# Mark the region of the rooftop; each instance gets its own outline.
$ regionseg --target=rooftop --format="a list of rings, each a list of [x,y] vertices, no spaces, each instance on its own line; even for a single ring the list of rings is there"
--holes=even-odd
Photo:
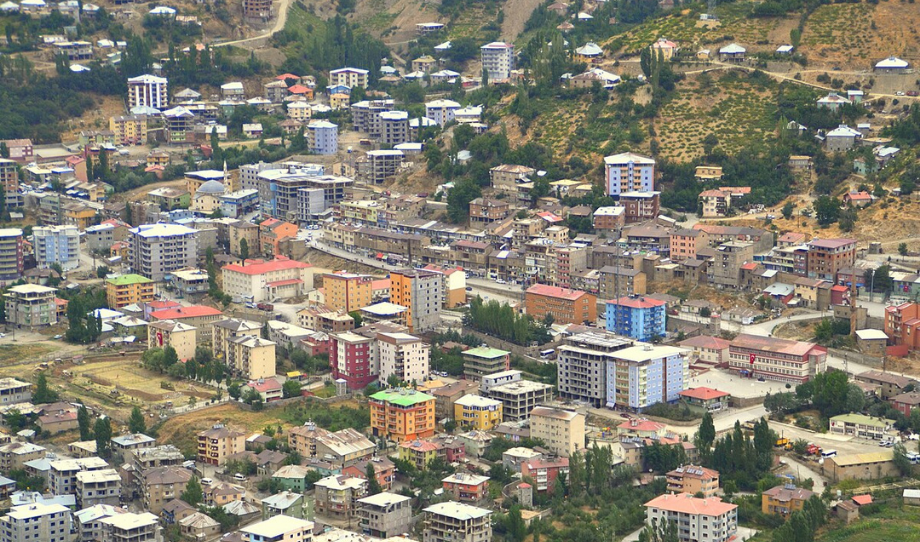
[[[401,388],[394,388],[378,392],[370,396],[370,399],[389,403],[401,406],[411,406],[429,401],[433,401],[435,397],[413,390],[408,390]]]
[[[679,392],[679,395],[683,397],[687,397],[704,401],[730,396],[729,393],[706,387],[698,387],[689,389]]]
[[[462,354],[474,357],[490,359],[494,359],[510,355],[510,352],[495,348],[487,347],[476,347],[462,352]]]
[[[586,292],[542,284],[535,284],[526,290],[526,294],[538,295],[574,301],[579,299],[586,295]]]
[[[435,504],[425,508],[424,511],[430,514],[445,516],[453,519],[462,521],[481,518],[489,516],[492,512],[489,510],[470,505],[463,503],[449,501]]]
[[[746,334],[739,334],[731,343],[731,347],[743,348],[752,350],[756,350],[779,354],[798,356],[804,356],[816,349],[824,350],[812,343],[778,338],[757,336]]]
[[[715,517],[723,515],[736,509],[736,505],[722,502],[719,498],[715,497],[709,498],[697,498],[687,492],[679,495],[668,494],[659,496],[644,504],[648,508],[658,508],[672,512],[676,512],[694,515],[701,515]]]
[[[308,521],[284,515],[277,515],[267,520],[241,528],[241,532],[249,534],[251,538],[253,536],[270,539],[276,538],[295,530],[301,529],[312,531],[314,524],[312,521]]]

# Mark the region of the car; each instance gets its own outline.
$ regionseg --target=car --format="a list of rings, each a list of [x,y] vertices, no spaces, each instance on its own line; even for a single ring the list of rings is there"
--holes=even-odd
[[[906,94],[902,91],[897,91],[896,94],[896,96],[903,96]]]
[[[59,334],[53,337],[54,340],[59,340],[63,338],[63,335]]]
[[[920,440],[920,435],[919,435],[915,433],[912,433],[907,435],[907,439],[912,441],[916,441]]]
[[[466,286],[466,291],[471,292],[473,291],[473,288],[469,286],[467,288]]]
[[[912,91],[907,91],[906,94],[908,96],[916,97],[916,96],[920,95],[920,92],[919,92],[915,90],[910,90]]]
[[[239,481],[244,481],[248,478],[246,476],[240,473],[235,473],[233,479]]]

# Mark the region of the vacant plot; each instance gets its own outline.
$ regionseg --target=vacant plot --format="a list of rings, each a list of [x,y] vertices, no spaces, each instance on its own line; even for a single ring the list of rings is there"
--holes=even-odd
[[[883,541],[920,542],[920,531],[915,527],[920,520],[920,508],[908,506],[898,508],[896,503],[884,503],[879,514],[868,518],[864,518],[847,526],[833,525],[815,539],[819,542],[872,542]]]
[[[5,344],[0,346],[0,365],[18,364],[26,361],[40,358],[56,350],[50,344]]]
[[[832,61],[837,58],[841,60],[852,59],[868,60],[870,56],[873,30],[871,28],[873,7],[867,4],[836,4],[821,6],[810,16],[803,33],[801,43],[810,58]]]

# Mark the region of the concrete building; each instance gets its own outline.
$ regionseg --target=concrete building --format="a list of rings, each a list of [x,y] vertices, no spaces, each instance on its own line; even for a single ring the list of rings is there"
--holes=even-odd
[[[464,374],[468,379],[477,380],[481,379],[486,375],[507,371],[510,369],[510,352],[485,346],[475,347],[461,352],[464,362]]]
[[[837,482],[848,479],[853,480],[873,480],[882,479],[889,476],[897,476],[899,472],[893,461],[894,453],[890,449],[879,452],[855,454],[825,458],[821,473],[833,482]]]
[[[541,284],[536,284],[525,290],[525,301],[526,313],[541,322],[548,316],[552,316],[554,324],[574,324],[595,323],[597,319],[597,298],[592,294],[582,291]]]
[[[714,257],[708,268],[708,278],[711,283],[723,288],[738,288],[740,284],[740,272],[742,265],[753,261],[754,249],[754,243],[742,241],[733,241],[720,244],[715,251]]]
[[[489,431],[493,429],[502,422],[502,402],[477,395],[466,395],[455,401],[453,418],[461,428],[474,430]]]
[[[829,424],[830,432],[835,434],[849,436],[862,439],[880,440],[886,436],[893,427],[894,421],[882,418],[876,418],[856,413],[837,415],[829,419]]]
[[[553,493],[556,486],[556,481],[560,474],[567,475],[569,471],[569,459],[565,457],[561,457],[547,458],[541,457],[528,460],[521,464],[521,471],[522,477],[527,477],[533,480],[534,490],[540,493]]]
[[[502,42],[493,42],[480,47],[481,55],[481,62],[483,69],[487,74],[489,83],[493,84],[506,81],[510,78],[511,72],[514,66],[514,48],[513,44]]]
[[[128,239],[129,247],[127,265],[131,270],[156,282],[164,281],[166,274],[177,270],[196,266],[198,255],[198,230],[175,224],[159,223],[142,225],[129,231]]]
[[[276,360],[275,356],[276,344],[259,336],[242,335],[233,338],[229,338],[226,342],[226,363],[232,374],[238,375],[251,381],[268,378],[276,375]]]
[[[8,209],[22,206],[22,199],[19,193],[19,177],[16,161],[4,158],[0,158],[0,184],[4,191],[5,202],[3,202]]]
[[[766,379],[796,384],[805,382],[813,378],[816,374],[826,371],[827,349],[812,343],[768,337],[740,334],[732,341],[729,350],[729,369],[745,377],[756,378],[762,377]]]
[[[69,225],[60,225],[56,226],[37,226],[33,228],[32,243],[37,266],[42,269],[49,268],[53,264],[59,264],[65,272],[76,268],[80,265],[79,254],[80,235],[77,226]]]
[[[173,466],[171,467],[159,467],[148,470],[142,474],[143,484],[142,489],[143,495],[144,509],[152,513],[159,515],[166,503],[181,496],[192,476],[192,471],[183,467]]]
[[[360,527],[365,534],[380,538],[387,538],[411,532],[411,521],[412,515],[411,498],[393,493],[384,492],[371,496],[358,499],[358,515]]]
[[[121,477],[116,469],[104,469],[92,471],[81,471],[76,474],[76,494],[78,503],[81,508],[102,504],[114,506],[120,504],[121,496]]]
[[[368,481],[364,479],[339,475],[334,475],[321,479],[315,483],[315,511],[318,516],[340,520],[347,520],[357,516],[358,500],[366,494]]]
[[[244,451],[246,435],[241,432],[233,430],[221,424],[217,424],[210,429],[200,432],[197,437],[197,460],[206,463],[214,465],[223,465],[231,455]]]
[[[438,99],[425,103],[426,111],[426,117],[432,120],[438,125],[442,127],[454,120],[454,113],[461,108],[461,104],[452,100],[444,99]]]
[[[382,332],[377,334],[377,351],[379,358],[379,380],[386,382],[393,376],[401,382],[421,382],[428,379],[429,370],[430,345],[419,338],[405,333],[394,333]]]
[[[680,342],[679,346],[690,350],[690,359],[716,365],[720,365],[728,362],[730,341],[716,337],[704,335],[699,335]]]
[[[488,390],[487,396],[501,403],[503,421],[521,421],[529,419],[531,413],[534,408],[552,401],[554,393],[553,385],[527,380],[521,380],[495,386]]]
[[[19,280],[22,276],[24,270],[23,247],[23,230],[16,228],[0,229],[0,284],[5,285]],[[0,175],[2,175],[2,162],[0,162]]]
[[[409,124],[409,116],[407,112],[403,111],[387,111],[379,113],[380,131],[380,135],[378,140],[381,144],[392,146],[410,141]]]
[[[454,501],[473,503],[478,503],[482,501],[487,497],[489,477],[470,473],[458,472],[446,477],[442,481],[442,487],[445,493],[451,496]]]
[[[807,264],[808,268],[808,277],[832,281],[836,281],[837,273],[844,268],[853,268],[856,261],[856,251],[857,239],[851,239],[841,238],[839,239],[816,239],[808,244]]]
[[[387,438],[394,441],[399,442],[433,436],[436,423],[435,416],[435,397],[414,390],[398,389],[389,389],[377,393],[370,396],[369,401],[371,416],[371,429],[374,436]]]
[[[560,456],[569,457],[572,453],[585,448],[585,415],[577,412],[547,407],[537,407],[532,410],[530,415],[531,437],[541,440],[547,444],[547,448]]]
[[[312,422],[308,422],[304,425],[288,430],[288,441],[290,446],[308,460],[321,460],[332,464],[341,469],[354,465],[371,458],[376,450],[376,445],[358,431],[348,428],[335,432],[331,432],[318,427]]]
[[[418,269],[406,269],[390,272],[390,302],[407,308],[406,319],[406,324],[410,332],[424,332],[436,326],[440,321],[440,314],[442,295],[442,275],[436,272]]]
[[[362,389],[379,377],[380,370],[376,339],[348,331],[330,335],[331,342],[329,355],[333,379],[345,379],[349,390]]]
[[[599,332],[585,332],[565,338],[563,344],[557,348],[557,384],[560,396],[565,399],[588,402],[596,408],[604,406],[607,401],[607,361],[616,361],[615,352],[634,346],[633,341],[607,333]]]
[[[32,384],[12,378],[0,378],[0,406],[4,405],[30,402],[32,395]]]
[[[346,86],[350,88],[357,87],[367,88],[369,71],[357,68],[346,67],[330,71],[329,82],[329,86]]]
[[[230,264],[222,267],[223,289],[226,294],[253,302],[271,301],[277,298],[285,299],[302,295],[313,286],[312,265],[282,256],[269,261],[259,260],[247,260],[242,264]]]
[[[715,496],[719,489],[719,472],[715,470],[706,468],[699,466],[688,465],[679,467],[671,471],[666,474],[667,486],[669,492],[676,493],[688,493],[694,495],[701,493],[704,498],[710,498]]]
[[[606,407],[626,408],[637,412],[642,411],[659,402],[672,403],[678,401],[680,392],[686,390],[689,380],[689,363],[686,357],[686,351],[675,347],[645,344],[616,351],[606,363]]]
[[[652,192],[655,188],[655,160],[635,153],[628,152],[604,157],[606,186],[606,193],[615,197],[627,192]]]
[[[134,274],[126,274],[106,279],[106,296],[109,309],[119,309],[128,305],[144,303],[154,302],[155,294],[154,282],[150,279],[140,275]]]
[[[308,148],[311,153],[323,155],[335,155],[338,151],[338,125],[325,120],[311,120],[306,127],[305,134]]]
[[[53,325],[57,323],[57,306],[55,300],[56,289],[44,286],[29,284],[10,287],[4,295],[7,318],[7,323],[28,327],[48,325]]]
[[[12,507],[8,513],[0,518],[0,542],[24,542],[32,540],[44,542],[69,542],[71,538],[71,511],[66,507],[60,504],[52,504],[36,503]]]
[[[328,273],[323,276],[323,284],[325,291],[325,304],[334,309],[347,312],[353,312],[372,304],[372,287],[374,276],[340,272],[338,273]]]
[[[432,505],[425,508],[423,542],[490,542],[492,539],[491,510],[476,507],[468,504],[448,501]]]
[[[789,484],[776,486],[762,493],[762,513],[772,515],[780,516],[786,518],[794,512],[802,510],[805,504],[814,494],[812,491]]]
[[[606,330],[641,341],[650,341],[656,338],[663,338],[666,334],[666,303],[660,300],[634,295],[606,301]]]
[[[166,78],[149,75],[142,75],[127,79],[128,93],[128,109],[130,110],[136,107],[147,107],[161,110],[168,107],[168,81]]]
[[[283,515],[279,515],[257,523],[249,525],[240,529],[248,542],[311,542],[313,538],[314,522]]]
[[[164,320],[150,323],[147,327],[148,333],[148,348],[160,348],[173,347],[180,361],[186,361],[193,358],[198,344],[197,329],[193,326],[171,320]]]
[[[678,533],[678,539],[682,542],[705,541],[714,542],[727,542],[735,538],[737,530],[737,505],[722,502],[718,497],[703,499],[695,497],[691,494],[684,493],[679,495],[665,494],[645,503],[647,514],[646,524],[651,525],[661,524],[665,522],[674,523]]]

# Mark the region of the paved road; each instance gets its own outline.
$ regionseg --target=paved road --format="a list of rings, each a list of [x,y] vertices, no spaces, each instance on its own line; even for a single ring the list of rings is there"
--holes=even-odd
[[[787,467],[781,470],[782,473],[794,475],[797,481],[811,478],[815,482],[812,491],[819,494],[823,493],[826,485],[825,481],[818,471],[812,469],[818,467],[813,463],[806,463],[792,458],[787,455],[782,457],[782,461],[786,463]]]

